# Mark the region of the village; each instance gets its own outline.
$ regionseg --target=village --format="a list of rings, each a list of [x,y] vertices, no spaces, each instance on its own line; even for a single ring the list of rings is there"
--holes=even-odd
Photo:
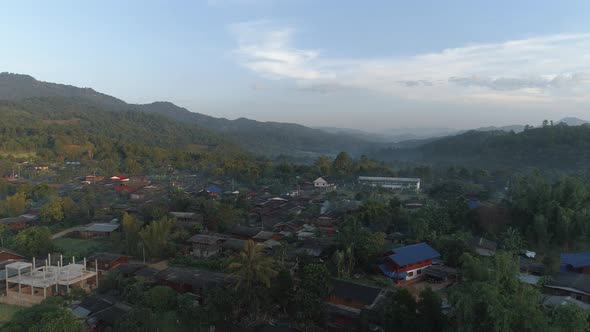
[[[64,183],[51,185],[60,197],[76,197],[77,213],[66,222],[32,201],[20,216],[1,219],[2,237],[18,237],[19,233],[41,226],[49,226],[52,244],[45,250],[19,252],[17,244],[12,249],[0,248],[0,309],[33,306],[56,296],[67,297],[76,293],[68,305],[87,331],[106,331],[113,328],[132,311],[133,307],[121,289],[112,286],[113,280],[140,280],[143,293],[162,285],[204,306],[217,289],[232,288],[240,278],[228,271],[228,264],[237,256],[259,254],[272,259],[272,269],[287,271],[290,278],[300,278],[301,270],[308,265],[329,266],[327,291],[321,298],[327,329],[334,331],[348,331],[364,326],[374,331],[385,331],[380,313],[392,296],[401,289],[407,290],[418,302],[426,289],[436,292],[441,299],[440,310],[447,316],[455,315],[446,291],[465,280],[457,257],[451,258],[453,247],[440,245],[441,241],[420,241],[412,229],[381,227],[364,211],[371,200],[396,201],[394,209],[410,216],[428,208],[427,183],[416,177],[361,176],[333,181],[330,177],[299,179],[293,188],[278,193],[269,186],[249,188],[230,179],[214,179],[178,172],[164,176],[86,175]],[[511,253],[519,281],[539,289],[543,295],[538,304],[548,309],[568,303],[590,311],[590,252],[562,252],[558,270],[552,269],[529,248],[517,247]],[[476,257],[493,260],[500,245],[479,235],[459,240],[457,245]],[[12,186],[43,186],[51,176],[47,166],[21,165],[46,176],[24,178],[12,175],[5,179]],[[299,331],[298,326],[283,315],[278,314],[256,331]],[[491,204],[475,195],[466,195],[460,198],[467,211],[475,211]],[[139,233],[143,220],[152,220],[150,226],[159,224],[162,236]],[[365,231],[367,243],[355,242]],[[364,226],[350,222],[359,216]],[[85,207],[78,202],[88,199]],[[69,214],[63,204],[62,214]]]

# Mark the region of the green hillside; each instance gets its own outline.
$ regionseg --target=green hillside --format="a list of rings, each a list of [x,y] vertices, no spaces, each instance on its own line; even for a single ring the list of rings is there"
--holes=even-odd
[[[488,168],[514,168],[533,167],[551,170],[587,170],[590,162],[590,126],[586,125],[578,126],[570,126],[563,124],[528,129],[520,133],[500,131],[471,131],[458,135],[446,137],[412,148],[390,148],[378,150],[369,153],[372,157],[389,162],[415,162],[440,165],[461,165]]]

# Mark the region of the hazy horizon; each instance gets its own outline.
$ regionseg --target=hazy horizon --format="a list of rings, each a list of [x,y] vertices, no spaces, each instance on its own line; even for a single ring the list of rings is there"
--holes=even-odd
[[[543,119],[558,120],[564,117],[588,118],[590,90],[590,28],[583,14],[590,9],[590,4],[582,1],[564,4],[499,1],[488,5],[460,1],[452,4],[375,2],[372,7],[360,4],[343,7],[334,2],[251,0],[212,0],[204,2],[129,2],[122,4],[112,1],[93,4],[20,2],[1,5],[6,16],[0,23],[0,37],[6,46],[0,59],[0,71],[28,74],[39,80],[91,88],[132,103],[169,101],[195,112],[232,119],[243,117],[263,121],[292,122],[314,127],[334,127],[378,131],[389,128],[441,128],[464,129],[492,126],[540,124]]]

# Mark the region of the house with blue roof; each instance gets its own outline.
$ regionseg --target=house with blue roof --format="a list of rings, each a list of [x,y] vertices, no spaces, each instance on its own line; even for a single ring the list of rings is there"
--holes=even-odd
[[[563,272],[570,272],[586,274],[590,274],[590,252],[580,252],[578,253],[562,253],[560,258],[560,270]]]
[[[423,271],[434,263],[440,261],[441,254],[426,243],[419,243],[416,244],[393,249],[386,258],[384,263],[378,266],[379,268],[384,275],[393,279],[397,283],[401,283],[424,277]]]

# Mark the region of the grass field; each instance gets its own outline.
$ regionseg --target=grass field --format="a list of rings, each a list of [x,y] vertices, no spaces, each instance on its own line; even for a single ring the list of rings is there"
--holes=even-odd
[[[22,309],[21,307],[3,304],[0,304],[0,327],[2,327],[6,322],[10,321],[14,314],[18,311]]]
[[[94,252],[103,251],[109,251],[111,244],[109,239],[83,239],[75,238],[63,237],[53,241],[56,250],[66,256],[71,256],[73,255],[79,257],[88,255]]]
[[[17,151],[10,152],[0,151],[0,156],[4,157],[11,156],[15,157],[16,158],[31,158],[36,156],[36,151],[32,151],[26,152],[28,151],[22,152],[15,152]]]

